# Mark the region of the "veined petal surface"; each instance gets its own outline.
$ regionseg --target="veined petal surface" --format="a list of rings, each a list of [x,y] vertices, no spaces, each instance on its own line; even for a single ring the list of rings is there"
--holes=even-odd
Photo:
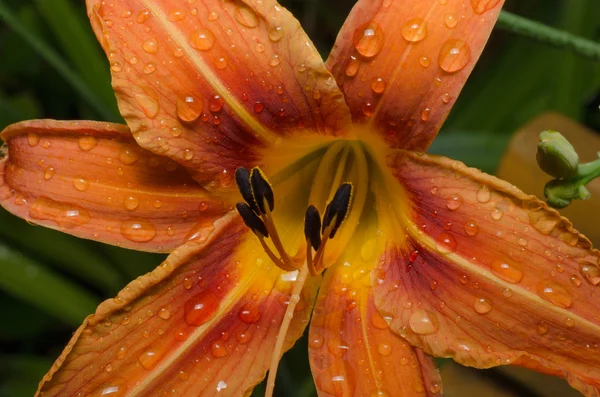
[[[92,25],[109,59],[114,86],[121,111],[137,141],[144,148],[171,158],[191,169],[195,178],[214,189],[231,186],[236,167],[258,163],[260,149],[276,144],[282,138],[305,128],[320,134],[340,134],[351,121],[343,96],[316,50],[293,16],[274,0],[204,0],[200,1],[128,0],[116,2],[87,0],[88,11]]]
[[[172,160],[158,156],[139,147],[135,142],[126,126],[118,124],[84,121],[32,120],[8,126],[1,135],[7,144],[8,154],[0,163],[0,204],[10,212],[28,221],[81,237],[144,251],[169,252],[187,240],[202,241],[212,226],[212,222],[227,212],[227,205],[220,199],[212,197],[191,178],[185,169]]]
[[[40,385],[38,396],[154,396],[166,394],[188,397],[220,395],[229,396],[247,395],[264,376],[270,363],[274,345],[289,300],[296,272],[284,273],[268,263],[260,247],[236,215],[229,214],[215,222],[214,230],[203,244],[187,244],[177,249],[154,271],[133,281],[114,298],[101,303],[94,315],[87,318]],[[309,279],[305,285],[286,339],[286,350],[301,335],[307,323],[316,291],[315,279]],[[260,252],[253,251],[257,244]]]
[[[388,243],[387,253],[380,258],[379,267],[383,281],[375,287],[375,302],[382,314],[391,317],[391,328],[414,345],[435,356],[451,357],[463,364],[483,368],[508,364],[520,365],[565,377],[571,385],[589,396],[598,396],[600,383],[600,282],[599,255],[588,239],[578,233],[567,220],[533,196],[526,195],[510,184],[445,158],[400,151],[391,157],[389,165],[404,191],[395,196],[409,204],[406,210],[397,216],[407,233]]]
[[[417,150],[423,150],[427,148],[438,132],[481,53],[503,4],[504,0],[448,0],[434,1],[360,0],[356,4],[340,32],[335,45],[326,63],[343,91],[355,121],[373,126],[382,133],[391,147]]]
[[[387,319],[381,316],[374,305],[373,296],[372,278],[376,257],[376,246],[373,242],[363,245],[354,243],[346,249],[340,261],[326,271],[312,316],[309,337],[309,354],[311,367],[319,397],[347,397],[356,396],[389,397],[440,396],[442,388],[440,376],[432,359],[390,330]]]

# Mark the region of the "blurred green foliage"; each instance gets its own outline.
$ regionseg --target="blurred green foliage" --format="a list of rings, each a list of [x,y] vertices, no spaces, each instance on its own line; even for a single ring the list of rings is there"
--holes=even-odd
[[[162,258],[158,255],[143,254],[78,239],[28,224],[0,210],[0,375],[0,396],[20,397],[33,395],[38,382],[65,345],[73,331],[101,300],[112,296],[131,279],[153,268]],[[494,171],[511,133],[537,114],[553,109],[600,130],[600,64],[566,51],[496,29],[481,59],[442,131],[430,151],[452,157],[489,172]],[[84,1],[66,0],[0,0],[0,129],[16,121],[35,118],[121,120],[111,88],[107,62],[88,24]],[[506,10],[594,40],[600,40],[600,3],[596,0],[507,0]],[[353,0],[281,0],[282,4],[294,12],[325,58],[352,4]],[[287,397],[315,395],[306,357],[306,341],[302,339],[281,363],[278,386],[285,388]]]

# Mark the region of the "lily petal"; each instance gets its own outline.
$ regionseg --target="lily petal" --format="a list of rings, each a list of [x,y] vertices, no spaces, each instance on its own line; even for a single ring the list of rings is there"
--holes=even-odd
[[[502,7],[504,0],[395,1],[385,0],[362,0],[357,2],[340,32],[335,45],[326,63],[344,92],[354,120],[374,126],[381,132],[392,147],[416,150],[423,150],[427,148],[438,132],[481,53]]]
[[[215,188],[232,185],[232,172],[239,166],[255,164],[261,149],[298,130],[311,129],[323,134],[339,134],[351,121],[343,96],[315,48],[294,17],[274,0],[210,0],[199,3],[158,0],[128,0],[116,2],[87,0],[88,12],[95,32],[106,52],[111,64],[112,81],[121,111],[139,144],[150,151],[168,156],[193,170],[195,178]]]
[[[567,220],[533,196],[527,195],[508,183],[447,158],[398,151],[389,164],[404,191],[398,200],[410,203],[398,221],[406,227],[406,236],[389,243],[388,251],[380,260],[380,270],[384,276],[382,283],[375,287],[375,301],[382,314],[392,317],[391,328],[414,345],[435,356],[450,357],[463,364],[483,368],[508,364],[516,364],[565,377],[571,385],[590,397],[600,394],[600,288],[599,252],[593,249],[589,240],[577,232]]]
[[[87,318],[40,385],[38,395],[49,396],[81,395],[100,396],[153,396],[167,393],[179,396],[211,396],[219,392],[229,395],[247,395],[264,376],[269,366],[276,337],[288,303],[294,275],[282,272],[254,253],[255,239],[235,214],[229,214],[215,222],[214,229],[203,244],[187,244],[174,251],[160,267],[132,282],[115,297],[101,304],[94,315]],[[301,335],[307,323],[316,291],[315,279],[311,279],[305,287],[286,339],[286,349]]]
[[[33,120],[14,124],[5,129],[0,136],[7,142],[8,154],[0,163],[0,204],[10,212],[28,221],[77,236],[144,251],[169,252],[187,240],[201,241],[206,235],[213,222],[227,211],[224,202],[211,196],[188,175],[185,169],[172,160],[160,157],[140,148],[135,142],[126,126],[117,124],[86,121]]]
[[[372,288],[353,281],[352,271],[343,265],[338,265],[327,271],[319,295],[311,321],[309,339],[309,353],[312,370],[319,396],[323,397],[328,396],[441,396],[441,379],[433,361],[419,349],[412,348],[409,343],[391,331],[387,322],[378,312],[374,305]]]

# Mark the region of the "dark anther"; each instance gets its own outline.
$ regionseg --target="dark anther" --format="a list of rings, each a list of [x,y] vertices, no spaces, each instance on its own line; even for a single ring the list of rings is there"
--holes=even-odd
[[[240,202],[236,204],[236,208],[243,220],[246,226],[252,230],[255,234],[259,234],[263,237],[269,237],[269,234],[265,225],[255,212],[252,210],[248,204]]]
[[[246,167],[241,167],[236,169],[235,175],[235,179],[239,190],[242,196],[251,209],[258,214],[258,208],[253,195],[252,190],[250,179],[250,172]]]
[[[329,237],[333,238],[347,215],[351,203],[352,195],[352,185],[349,183],[343,183],[337,190],[333,198],[326,208],[322,228],[322,233],[335,219],[335,223],[332,229]]]
[[[306,209],[304,231],[307,241],[309,241],[314,250],[317,251],[321,244],[321,218],[319,212],[315,206],[311,205]]]
[[[274,208],[274,195],[271,186],[262,172],[258,167],[252,168],[251,176],[250,181],[251,179],[252,192],[254,196],[256,203],[262,214],[266,214],[265,201],[268,203],[269,209],[272,212]]]

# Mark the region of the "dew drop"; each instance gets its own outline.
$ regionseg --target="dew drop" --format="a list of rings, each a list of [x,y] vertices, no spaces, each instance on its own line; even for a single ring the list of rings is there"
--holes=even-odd
[[[371,89],[372,89],[374,93],[379,94],[383,93],[386,87],[386,83],[384,82],[382,78],[374,78],[371,84]]]
[[[151,16],[150,11],[146,9],[142,9],[139,13],[136,20],[137,20],[138,23],[143,23],[147,21]]]
[[[484,185],[477,191],[476,196],[477,200],[482,203],[486,203],[490,201],[491,199],[491,193],[488,187]]]
[[[374,327],[378,329],[386,329],[389,327],[388,323],[385,318],[380,315],[379,312],[374,312],[371,319],[371,322]]]
[[[138,360],[142,366],[144,368],[148,370],[153,368],[157,363],[160,359],[160,357],[156,352],[149,350],[139,355]]]
[[[158,93],[153,89],[149,87],[145,87],[141,93],[140,92],[134,93],[134,97],[140,106],[142,110],[147,117],[151,119],[155,118],[158,115],[160,108],[158,101]]]
[[[27,138],[27,139],[29,146],[34,147],[38,145],[40,141],[40,138],[38,134],[34,133],[28,133]]]
[[[446,92],[442,95],[441,99],[444,104],[446,104],[450,103],[451,99],[451,98],[450,94]]]
[[[419,58],[419,62],[422,67],[426,68],[430,66],[430,62],[431,63],[429,58],[425,56],[423,56]]]
[[[536,332],[540,335],[545,335],[548,331],[548,324],[542,321],[543,322],[538,323],[536,327]]]
[[[345,72],[346,76],[351,77],[355,76],[357,73],[359,69],[360,65],[360,61],[354,56],[350,56],[350,57],[347,62],[345,68]]]
[[[73,185],[77,191],[86,191],[89,187],[89,183],[85,178],[81,177],[77,177],[73,179]]]
[[[324,339],[322,335],[320,334],[315,334],[311,333],[309,336],[309,347],[313,349],[316,349],[321,348],[324,344]]]
[[[43,176],[46,181],[51,179],[54,176],[55,172],[55,168],[53,167],[47,167],[44,172],[44,174]]]
[[[506,260],[494,259],[492,262],[491,267],[492,273],[501,279],[510,283],[513,284],[519,283],[524,276],[523,269],[517,264]]]
[[[236,333],[235,336],[237,340],[240,344],[245,344],[249,343],[252,339],[253,334],[249,331],[247,330],[245,331]]]
[[[211,49],[214,46],[215,40],[214,34],[209,29],[205,28],[201,28],[191,33],[190,38],[190,44],[192,47],[202,51],[206,51]]]
[[[426,121],[428,121],[431,113],[431,109],[429,108],[424,108],[421,113],[421,120],[425,122]]]
[[[151,74],[155,72],[156,70],[156,66],[154,63],[150,62],[146,64],[143,69],[144,74]]]
[[[585,278],[587,282],[595,286],[596,285],[600,284],[600,268],[592,264],[580,264],[579,270],[581,275]]]
[[[124,206],[126,210],[131,211],[135,210],[139,205],[140,201],[139,200],[136,196],[131,195],[124,197]]]
[[[81,150],[85,151],[89,151],[93,149],[98,145],[98,141],[95,137],[91,136],[83,136],[78,139],[78,145]]]
[[[447,208],[453,211],[457,210],[461,206],[462,202],[462,198],[458,195],[452,195],[448,200],[446,204]]]
[[[257,114],[262,112],[264,108],[264,104],[261,102],[255,102],[253,108],[255,113],[257,113]]]
[[[492,9],[497,6],[500,2],[500,0],[471,0],[471,5],[473,9],[476,14],[482,14],[487,11]]]
[[[142,45],[142,49],[143,47],[144,51],[150,54],[154,54],[158,52],[158,42],[154,39],[153,38],[146,40]]]
[[[353,38],[353,43],[356,50],[363,56],[368,58],[373,57],[380,52],[384,44],[384,33],[380,26],[374,22],[369,22],[358,27],[354,33]]]
[[[510,298],[512,295],[512,290],[508,289],[510,288],[505,288],[503,291],[503,296],[507,298]]]
[[[380,343],[377,348],[378,353],[383,356],[388,356],[391,354],[393,349],[391,345],[387,343]]]
[[[475,220],[468,220],[465,224],[464,228],[466,233],[470,236],[472,237],[477,235],[479,231],[479,228]]]
[[[458,39],[449,39],[442,46],[439,53],[438,62],[440,68],[449,73],[457,72],[463,69],[471,60],[471,51],[469,46],[465,41]]]
[[[205,323],[214,317],[219,307],[219,302],[217,298],[213,293],[207,292],[202,292],[191,297],[184,305],[184,319],[186,323],[191,326],[199,326]]]
[[[415,18],[408,21],[403,25],[401,33],[404,39],[410,42],[417,42],[422,40],[426,37],[427,33],[427,27],[426,23],[423,19],[419,18]]]
[[[439,327],[439,322],[435,313],[422,309],[417,309],[410,315],[409,320],[409,325],[412,331],[417,334],[422,335],[426,335],[433,334],[438,331]]]
[[[217,11],[213,11],[209,13],[208,18],[209,21],[215,21],[219,19],[219,12]]]
[[[176,105],[176,110],[178,118],[185,123],[189,123],[193,122],[199,118],[202,113],[204,105],[203,106],[203,101],[191,95],[189,95],[182,98],[177,98]]]
[[[173,10],[175,11],[171,11],[168,16],[168,20],[172,22],[178,22],[184,20],[186,16],[186,11],[184,10]]]
[[[570,279],[571,284],[575,286],[575,287],[579,287],[581,284],[581,280],[576,276],[571,276]]]
[[[443,254],[447,254],[455,251],[457,246],[457,242],[455,238],[451,234],[444,232],[439,235],[436,239],[436,248],[439,252]]]
[[[34,200],[29,211],[30,217],[37,220],[47,220],[55,222],[59,227],[67,229],[87,224],[90,220],[90,215],[87,210],[77,205],[58,202],[48,198],[41,197]]]
[[[278,54],[274,54],[269,62],[269,65],[273,67],[274,67],[278,66],[281,62],[281,59]]]
[[[129,219],[121,223],[121,234],[127,239],[133,242],[147,242],[152,240],[156,235],[156,229],[154,225],[150,221],[142,219]]]
[[[259,26],[259,19],[256,13],[249,7],[243,4],[239,4],[234,13],[236,21],[242,25],[249,28],[253,28]]]
[[[218,112],[223,108],[224,102],[220,95],[214,95],[209,101],[209,105],[210,111],[214,113]]]
[[[572,306],[573,300],[571,293],[567,288],[551,280],[544,280],[539,282],[537,286],[537,292],[540,297],[549,302],[559,307],[564,308],[568,308]]]
[[[270,28],[269,33],[269,39],[273,42],[277,42],[281,40],[284,36],[284,31],[282,27],[280,26],[275,26]]]
[[[248,303],[241,307],[238,313],[238,318],[243,322],[249,324],[253,324],[259,321],[261,317],[261,313],[259,309],[256,304]]]
[[[188,277],[185,277],[182,284],[183,284],[183,287],[187,290],[191,289],[193,285],[193,279]]]
[[[227,349],[224,343],[219,339],[215,339],[210,343],[210,347],[211,353],[214,357],[219,358],[227,356],[229,354]]]
[[[162,308],[159,312],[158,315],[161,319],[168,320],[171,316],[171,315],[170,311],[166,308]]]
[[[500,220],[502,217],[503,216],[503,212],[499,209],[494,209],[493,211],[492,209],[491,215],[492,219],[496,220]]]
[[[452,14],[446,14],[444,17],[444,22],[447,27],[451,29],[455,27],[457,25],[458,21],[454,15]]]
[[[475,299],[473,306],[475,311],[480,314],[485,314],[490,312],[493,308],[491,301],[486,298],[480,297]]]

